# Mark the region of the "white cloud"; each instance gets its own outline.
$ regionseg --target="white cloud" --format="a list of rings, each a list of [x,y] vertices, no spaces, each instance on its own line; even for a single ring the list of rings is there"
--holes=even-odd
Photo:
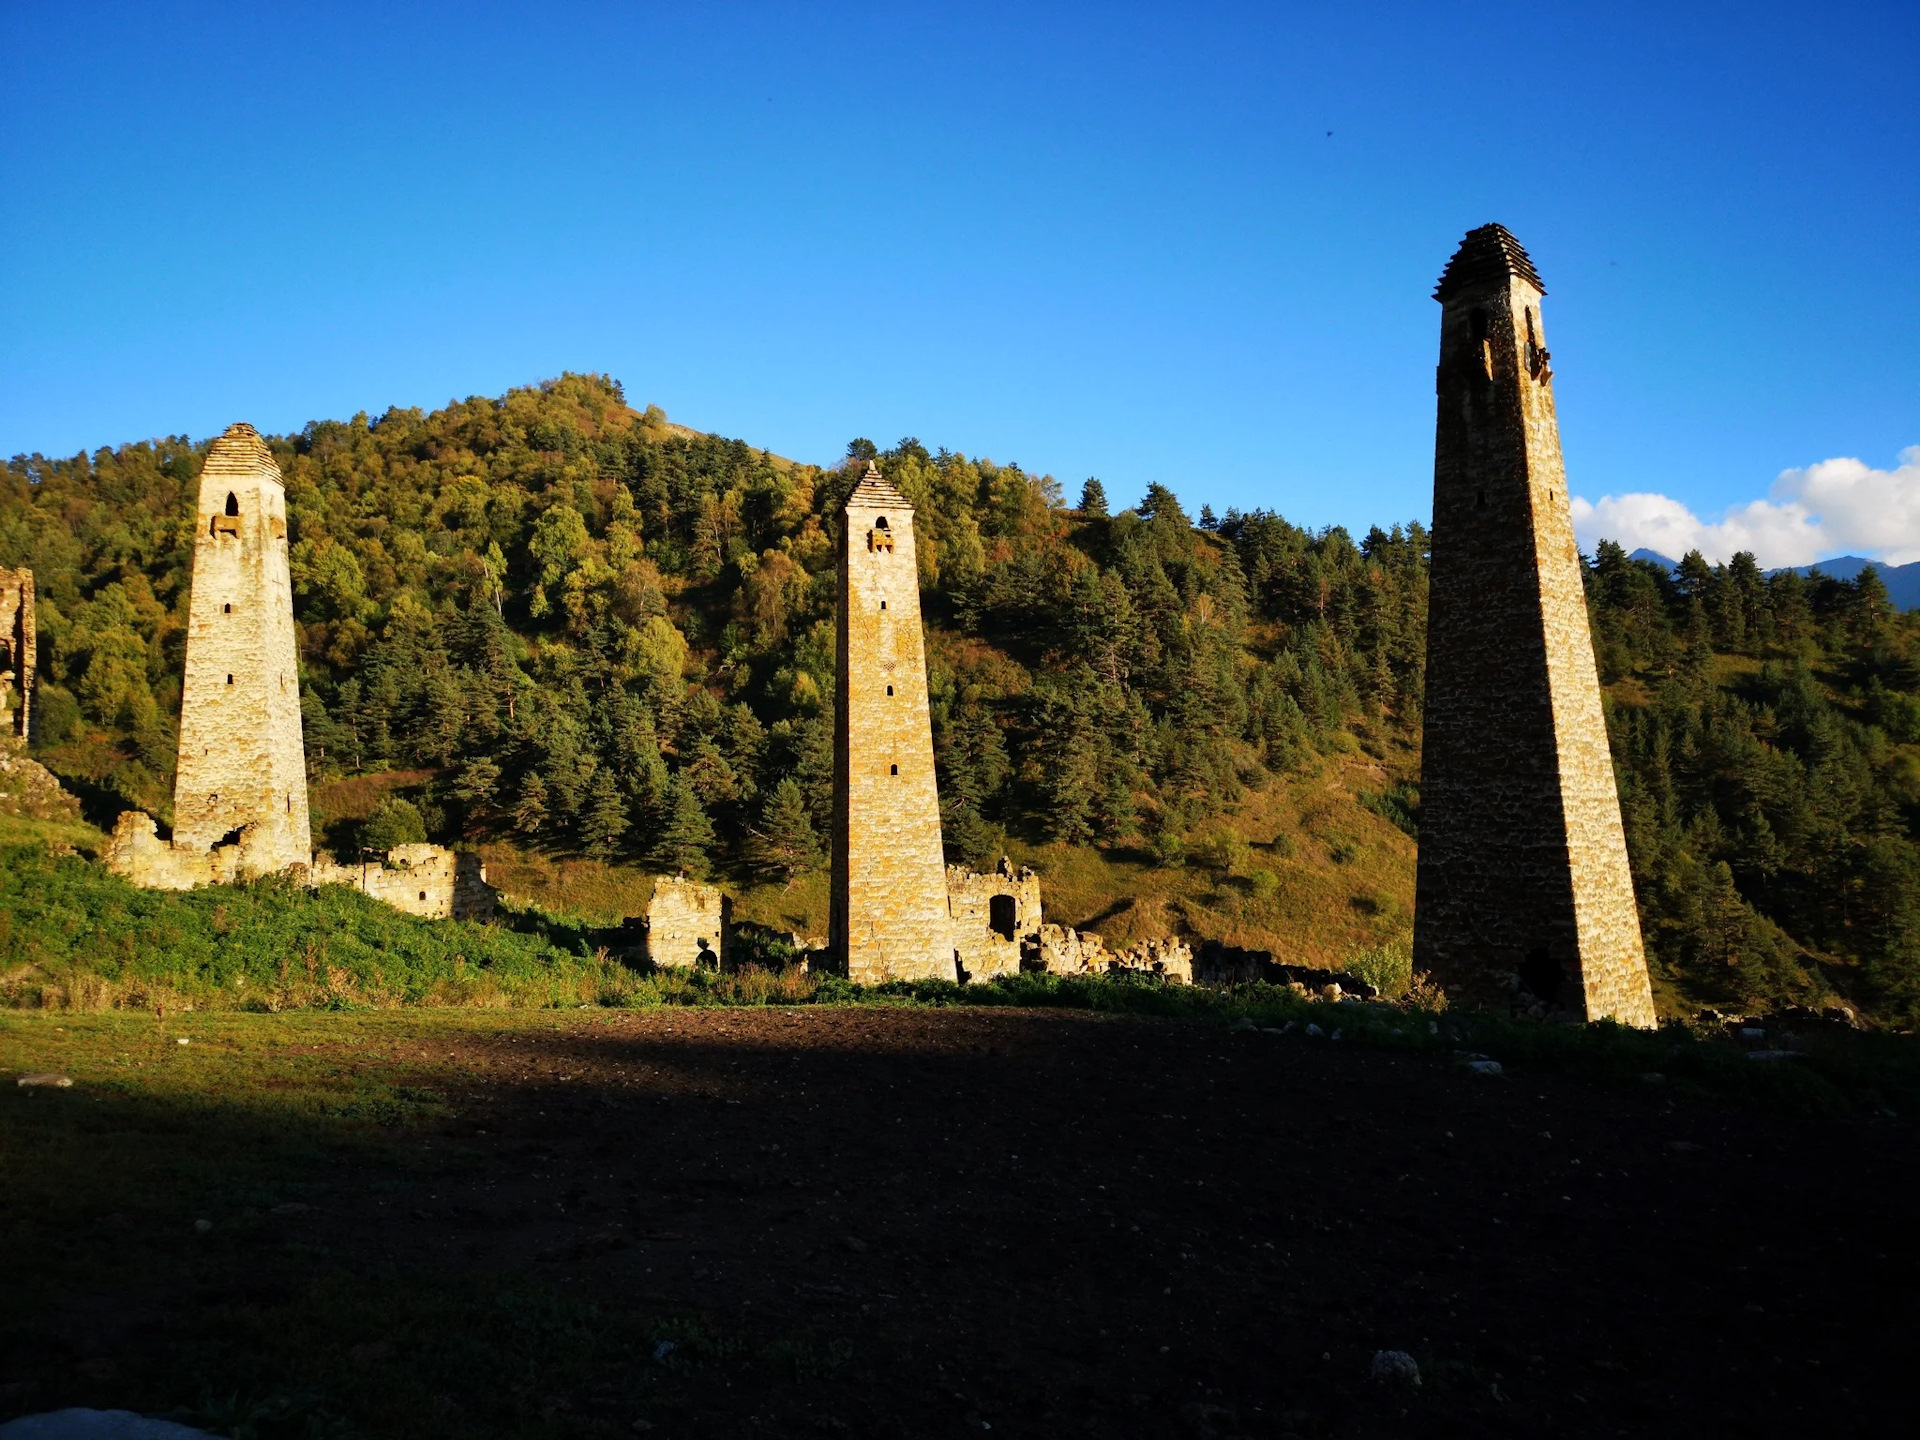
[[[1729,508],[1719,521],[1703,521],[1678,500],[1656,493],[1630,493],[1590,502],[1576,495],[1571,501],[1575,531],[1581,547],[1590,553],[1598,540],[1612,539],[1630,551],[1644,546],[1675,559],[1696,548],[1710,561],[1723,562],[1742,549],[1753,552],[1763,567],[1802,565],[1840,554],[1860,554],[1896,565],[1920,559],[1920,445],[1903,449],[1893,470],[1875,469],[1854,458],[1836,458],[1779,474],[1768,497]]]

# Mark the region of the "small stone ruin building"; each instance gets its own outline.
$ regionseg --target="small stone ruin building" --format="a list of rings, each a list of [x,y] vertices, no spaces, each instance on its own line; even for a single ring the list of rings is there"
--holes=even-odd
[[[437,845],[416,842],[391,849],[384,859],[342,865],[323,852],[315,856],[307,877],[311,885],[344,884],[407,913],[433,919],[487,919],[494,913],[497,894],[487,883],[485,865],[476,853],[452,851]]]
[[[724,963],[731,916],[731,900],[718,887],[680,877],[659,877],[642,923],[642,945],[645,956],[655,967],[691,967],[720,968]]]
[[[960,981],[983,981],[1016,973],[1037,957],[1043,923],[1039,876],[1028,866],[1016,870],[1004,856],[996,870],[981,875],[957,864],[947,866],[948,901],[955,958]]]

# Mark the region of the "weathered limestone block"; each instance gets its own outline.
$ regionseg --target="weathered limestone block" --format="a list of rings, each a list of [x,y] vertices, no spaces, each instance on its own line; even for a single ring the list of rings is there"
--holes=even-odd
[[[486,868],[478,855],[423,842],[394,847],[383,859],[341,865],[323,851],[314,857],[307,876],[311,885],[344,884],[405,912],[431,919],[488,919],[495,911],[497,894],[486,882]]]
[[[723,966],[731,914],[731,900],[718,887],[679,877],[659,877],[643,923],[643,945],[647,959],[656,967]]]
[[[312,852],[289,566],[284,486],[270,450],[252,427],[240,422],[214,441],[202,466],[196,515],[193,575],[189,604],[174,810],[174,847],[206,853],[253,828],[247,864],[270,872],[308,863]]]
[[[29,568],[14,570],[0,569],[0,729],[24,739],[30,735],[31,698],[34,685],[37,649],[34,576]]]
[[[1441,305],[1421,820],[1413,965],[1432,974],[1457,1002],[1509,1004],[1517,983],[1544,1008],[1649,1027],[1655,1020],[1572,527],[1541,308],[1544,287],[1526,252],[1506,229],[1492,224],[1468,233],[1434,292]]]
[[[933,754],[912,507],[871,463],[844,508],[839,549],[835,780],[829,941],[837,964],[856,982],[957,977]]]
[[[1028,866],[1016,870],[1004,856],[997,869],[984,875],[956,865],[947,866],[947,886],[953,943],[962,980],[983,981],[1020,972],[1023,957],[1038,950],[1042,920],[1039,876]]]

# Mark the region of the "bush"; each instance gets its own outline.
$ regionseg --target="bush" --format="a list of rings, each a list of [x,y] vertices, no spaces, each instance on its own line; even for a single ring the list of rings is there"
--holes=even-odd
[[[1352,953],[1342,963],[1342,969],[1372,986],[1384,997],[1397,999],[1407,994],[1412,985],[1411,939],[1397,938],[1377,946]]]

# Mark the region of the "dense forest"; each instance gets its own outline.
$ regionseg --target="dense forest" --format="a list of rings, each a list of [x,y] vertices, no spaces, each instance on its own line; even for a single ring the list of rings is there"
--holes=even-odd
[[[820,865],[830,807],[836,510],[870,457],[916,505],[936,743],[949,854],[980,864],[1009,837],[1151,851],[1164,865],[1204,863],[1195,842],[1249,790],[1347,751],[1401,756],[1417,775],[1428,537],[1420,526],[1308,532],[1267,511],[1188,514],[1164,485],[1114,514],[1097,479],[1068,499],[1053,478],[904,439],[888,450],[855,439],[842,466],[817,469],[633,410],[608,377],[572,375],[500,397],[325,423],[271,441],[287,483],[309,762],[318,781],[390,767],[424,772],[414,795],[323,837],[337,850],[509,836],[525,847],[740,877],[789,878]],[[1852,582],[1761,573],[1748,555],[1717,568],[1692,555],[1672,574],[1603,544],[1588,570],[1589,595],[1637,883],[1652,957],[1667,983],[1692,1000],[1735,1008],[1848,1000],[1891,1018],[1920,1015],[1920,634],[1869,569]],[[204,446],[178,437],[62,459],[15,457],[0,480],[0,562],[36,571],[43,650],[36,744],[43,760],[102,808],[169,809],[197,470]],[[1417,836],[1418,788],[1405,779],[1361,800]]]

